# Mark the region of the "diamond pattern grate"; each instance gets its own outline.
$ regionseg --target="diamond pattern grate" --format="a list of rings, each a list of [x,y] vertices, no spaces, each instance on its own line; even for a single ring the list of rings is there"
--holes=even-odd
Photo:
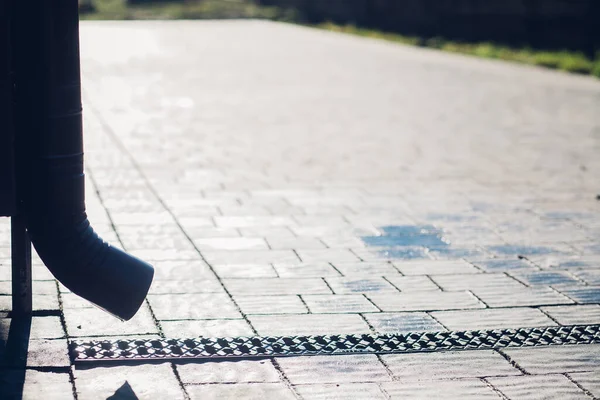
[[[356,334],[309,336],[300,336],[217,338],[167,339],[135,339],[108,341],[70,342],[70,354],[74,363],[83,362],[124,361],[194,359],[221,359],[350,354],[383,354],[425,352],[452,350],[496,349],[500,348],[600,343],[600,325],[579,325],[569,326],[488,330],[427,332],[384,335]]]

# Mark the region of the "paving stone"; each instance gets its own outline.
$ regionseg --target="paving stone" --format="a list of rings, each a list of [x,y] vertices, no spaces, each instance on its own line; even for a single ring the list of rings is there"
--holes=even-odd
[[[293,231],[292,232],[293,227],[266,227],[257,226],[253,227],[244,227],[236,229],[240,232],[242,237],[287,237],[291,238],[296,236]]]
[[[477,350],[473,351],[455,351],[428,353],[400,354],[386,355],[380,356],[395,378],[403,381],[414,380],[433,380],[455,378],[521,375],[520,371],[513,366],[497,352],[485,350]]]
[[[190,260],[186,261],[161,261],[152,263],[155,269],[154,281],[161,280],[207,280],[214,279],[214,275],[208,266],[200,260]]]
[[[534,308],[516,308],[512,309],[491,309],[431,312],[431,315],[450,330],[471,330],[494,329],[513,329],[531,327],[536,327],[555,326],[556,323],[539,310]]]
[[[151,285],[149,293],[152,294],[183,294],[206,293],[223,293],[224,289],[223,288],[217,279],[208,280],[207,278],[203,280],[155,280]]]
[[[279,216],[218,216],[214,218],[217,227],[228,228],[267,227],[294,226],[296,223],[292,218]]]
[[[68,373],[45,372],[30,369],[26,370],[22,370],[2,371],[0,382],[0,396],[4,399],[13,399],[34,400],[38,399],[43,395],[43,400],[58,400],[73,399],[72,387]]]
[[[570,257],[562,255],[547,255],[549,256],[531,257],[527,257],[536,264],[543,268],[574,270],[578,270],[590,268],[591,269],[596,269],[600,267],[600,257],[596,256],[592,256]]]
[[[235,228],[227,228],[205,227],[192,227],[186,226],[185,229],[186,234],[193,240],[197,240],[207,238],[235,238],[240,237],[240,232]],[[253,235],[247,235],[247,237],[251,237]]]
[[[60,309],[57,295],[34,295],[32,301],[32,306],[34,311],[56,311]],[[8,311],[12,310],[12,297],[7,295],[0,295],[0,311]]]
[[[314,278],[302,278],[298,279],[278,278],[265,278],[263,279],[224,279],[223,281],[228,291],[234,296],[243,295],[288,295],[311,294],[331,294],[331,291],[322,279]]]
[[[428,249],[422,247],[418,247],[413,247],[380,248],[358,248],[352,249],[352,252],[359,257],[362,261],[375,262],[416,261],[414,260],[427,261],[434,259],[430,255]]]
[[[271,264],[218,264],[213,266],[214,270],[220,278],[277,278],[278,276],[277,272]]]
[[[56,339],[65,337],[65,333],[64,331],[59,317],[55,316],[48,316],[44,317],[32,317],[31,324],[30,339]]]
[[[181,380],[185,384],[232,383],[257,383],[280,382],[281,378],[270,360],[242,360],[240,361],[210,362],[202,363],[191,363],[178,365],[177,367]]]
[[[532,286],[543,285],[547,286],[556,285],[574,285],[582,283],[565,272],[553,271],[535,271],[537,272],[521,273],[514,273],[510,274],[522,282]]]
[[[440,291],[439,287],[429,278],[426,276],[408,276],[390,275],[386,275],[385,278],[389,282],[402,292],[410,292],[433,291]]]
[[[455,261],[463,259],[480,259],[488,257],[491,257],[491,255],[478,247],[472,247],[472,245],[467,246],[469,247],[463,248],[442,247],[436,248],[428,248],[428,255],[432,258],[436,260],[445,261],[443,260],[451,261]]]
[[[128,366],[98,367],[87,369],[74,369],[75,385],[77,389],[77,398],[81,400],[116,397],[117,398],[136,398],[140,400],[161,398],[166,399],[185,399],[184,394],[169,363]]]
[[[149,295],[148,298],[150,304],[157,319],[162,320],[204,319],[241,318],[241,315],[227,294],[206,293],[208,294],[185,294]]]
[[[27,343],[13,343],[20,347],[13,347],[7,350],[0,361],[0,371],[4,366],[12,369],[19,368],[34,368],[38,369],[43,368],[68,368],[70,364],[68,353],[68,344],[66,339],[56,339],[50,340],[40,339],[32,339]]]
[[[433,260],[429,261],[396,261],[392,264],[404,275],[421,275],[444,274],[473,274],[480,273],[480,271],[472,265],[462,261],[436,261]]]
[[[373,383],[360,383],[358,384],[348,383],[346,384],[328,384],[306,385],[299,385],[295,386],[295,390],[306,400],[343,400],[347,399],[360,400],[382,400],[387,399],[377,384]]]
[[[219,209],[222,215],[227,217],[236,216],[268,216],[272,214],[265,206],[255,205],[220,205]],[[218,213],[214,213],[210,215],[218,215]]]
[[[341,263],[335,262],[333,264],[335,268],[345,276],[352,277],[362,276],[371,277],[388,275],[391,276],[400,276],[399,272],[389,263],[371,263],[367,262],[355,263]]]
[[[496,273],[503,272],[507,272],[511,271],[516,273],[523,272],[535,272],[536,269],[524,261],[520,259],[512,258],[514,259],[497,259],[489,260],[473,261],[473,264],[487,272]]]
[[[323,242],[317,238],[305,237],[285,237],[287,236],[279,237],[275,236],[273,237],[267,237],[268,246],[272,249],[290,249],[301,250],[310,249],[308,250],[317,249],[323,249],[327,248]]]
[[[361,239],[370,247],[391,247],[414,246],[420,246],[427,247],[434,246],[434,247],[447,245],[447,243],[443,241],[441,237],[436,234],[432,235],[425,235],[389,236],[385,235],[381,236],[366,236]]]
[[[302,302],[299,296],[291,295],[275,295],[271,296],[235,296],[234,299],[244,314],[252,315],[267,314],[303,314],[308,312],[307,308]]]
[[[600,305],[596,304],[591,305],[583,305],[561,306],[542,307],[542,310],[547,313],[561,324],[566,325],[600,324]]]
[[[477,289],[485,291],[512,288],[519,290],[525,287],[523,284],[503,273],[486,273],[482,274],[467,274],[445,275],[432,275],[431,279],[440,286],[443,290],[450,291],[473,290]]]
[[[246,337],[253,336],[253,331],[249,324],[243,319],[215,319],[211,320],[196,320],[174,321],[161,321],[160,323],[164,333],[168,338],[183,338],[206,337]]]
[[[587,284],[592,285],[600,286],[600,269],[586,269],[582,270],[577,270],[572,272],[578,278],[586,282]]]
[[[296,236],[320,237],[343,236],[345,237],[349,235],[360,236],[361,230],[351,226],[330,226],[322,224],[311,226],[305,226],[289,227]],[[378,230],[374,227],[371,227],[363,233],[370,234],[377,234]],[[360,245],[364,247],[364,244]]]
[[[343,216],[337,215],[326,214],[324,209],[319,215],[298,215],[293,218],[300,226],[307,226],[320,224],[324,224],[330,226],[345,226],[350,224]]]
[[[367,298],[362,295],[303,295],[302,298],[312,313],[318,314],[321,313],[360,313],[377,312],[379,311]]]
[[[167,234],[139,234],[128,236],[121,234],[118,238],[123,241],[124,246],[130,251],[133,250],[137,251],[147,249],[161,249],[168,250],[177,249],[178,251],[191,252],[195,251],[193,246],[185,235],[180,232]],[[103,235],[102,237],[106,240]]]
[[[508,245],[500,245],[496,246],[488,246],[487,249],[492,252],[500,256],[508,256],[512,255],[519,256],[525,256],[542,255],[556,253],[560,253],[561,251],[554,247],[538,246],[509,245]]]
[[[383,278],[363,278],[345,277],[343,278],[326,278],[327,283],[336,294],[368,293],[398,293],[398,290]]]
[[[238,384],[234,385],[228,384],[198,385],[188,385],[186,389],[192,400],[206,400],[229,399],[242,399],[255,400],[272,399],[291,400],[297,398],[290,389],[283,384],[277,383],[252,383],[250,384]]]
[[[238,238],[203,238],[194,240],[194,242],[201,251],[206,250],[250,250],[269,249],[269,247],[264,239],[260,238],[236,237]]]
[[[277,358],[277,361],[284,373],[292,384],[296,385],[314,383],[340,383],[381,382],[392,381],[383,365],[375,355],[343,355],[341,356],[325,356],[303,357]]]
[[[273,266],[281,278],[312,277],[341,277],[340,273],[329,263],[323,262],[318,262],[316,263],[295,263],[285,264],[275,263]]]
[[[584,286],[580,287],[562,287],[558,288],[559,291],[570,298],[581,304],[600,303],[600,286]]]
[[[297,251],[298,255],[302,261],[307,263],[320,262],[330,262],[334,264],[336,263],[353,262],[357,262],[361,260],[358,257],[350,251],[346,249],[334,249],[312,250],[301,249]]]
[[[61,322],[59,317],[51,316],[47,316],[43,317],[35,317],[31,318],[31,324],[29,330],[29,339],[56,339],[65,337],[65,333],[62,327]],[[5,335],[2,334],[8,334],[12,319],[0,316],[0,339]]]
[[[412,399],[418,399],[427,400],[435,398],[454,399],[499,399],[502,397],[480,379],[454,379],[456,380],[430,381],[415,381],[384,383],[381,384],[382,389],[389,395],[391,400]]]
[[[123,322],[105,312],[97,308],[71,308],[63,310],[68,333],[70,337],[95,336],[129,335],[138,334],[157,334],[158,332],[148,308],[145,304],[130,321]]]
[[[357,314],[300,314],[296,315],[254,316],[248,317],[252,325],[260,335],[278,336],[338,334],[351,334],[370,333],[370,329],[364,320]]]
[[[487,379],[495,388],[499,390],[510,399],[532,399],[549,398],[572,399],[590,399],[587,395],[564,375],[535,375],[531,376],[493,377]]]
[[[41,294],[46,295],[56,295],[57,293],[56,283],[53,279],[52,281],[36,281],[32,282],[32,293],[35,295]],[[0,295],[11,295],[12,291],[12,281],[0,281]]]
[[[463,309],[484,308],[485,306],[478,299],[468,292],[417,292],[413,293],[406,293],[390,294],[370,293],[366,295],[378,307],[384,311],[422,311],[445,310]]]
[[[406,333],[410,332],[441,331],[445,330],[444,326],[438,322],[428,314],[419,312],[414,312],[410,313],[380,313],[364,314],[364,317],[377,332],[383,334]]]
[[[212,265],[221,264],[253,264],[276,263],[282,263],[299,262],[298,256],[291,250],[253,250],[219,251],[210,250],[212,251],[204,251],[203,254],[208,262]]]
[[[543,287],[532,287],[518,288],[507,287],[503,288],[497,288],[485,290],[476,288],[472,290],[474,294],[490,307],[522,307],[527,306],[550,305],[573,304],[572,300],[549,288]]]
[[[204,216],[205,217],[194,216],[189,217],[181,217],[177,220],[185,230],[197,228],[215,227],[215,225],[212,218]],[[218,225],[217,228],[221,228]]]
[[[163,224],[167,225],[173,222],[173,218],[168,212],[164,211],[162,212],[123,212],[121,213],[111,212],[111,218],[117,226],[136,225],[145,225],[150,221],[154,224]]]
[[[580,385],[585,389],[589,391],[592,395],[596,397],[600,397],[600,375],[596,372],[585,372],[583,373],[570,373],[569,375],[571,379],[572,379]]]
[[[593,344],[582,344],[580,345],[570,345],[526,348],[503,349],[502,352],[508,355],[511,360],[515,362],[528,373],[533,374],[544,374],[573,372],[600,371],[600,346]]]
[[[192,261],[200,259],[196,249],[183,250],[173,249],[141,249],[128,250],[129,253],[152,264],[164,261],[176,261],[180,260],[185,261]]]
[[[325,235],[320,238],[323,243],[329,248],[333,248],[337,249],[344,248],[352,248],[354,249],[364,247],[366,246],[364,242],[360,239],[353,235]]]

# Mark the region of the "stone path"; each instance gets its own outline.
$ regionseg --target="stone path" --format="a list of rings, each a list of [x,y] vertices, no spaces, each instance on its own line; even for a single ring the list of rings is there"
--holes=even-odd
[[[275,399],[383,399],[422,398],[587,399],[600,397],[600,346],[596,344],[413,354],[298,357],[220,362],[71,367],[66,348],[68,340],[104,339],[386,333],[600,324],[600,139],[600,82],[589,78],[403,46],[282,24],[255,21],[233,22],[85,22],[81,27],[89,215],[102,237],[155,264],[157,275],[147,302],[133,320],[123,324],[58,286],[39,261],[34,268],[35,307],[27,371],[7,370],[8,379],[25,380],[24,398],[101,399],[135,394],[140,399],[270,398]],[[10,293],[8,222],[1,221],[0,291]],[[0,309],[10,309],[10,296],[0,296]],[[11,321],[5,318],[0,332],[5,336]]]

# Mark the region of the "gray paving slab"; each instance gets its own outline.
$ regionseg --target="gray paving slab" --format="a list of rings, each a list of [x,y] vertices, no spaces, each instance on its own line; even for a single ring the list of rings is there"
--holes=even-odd
[[[244,383],[257,383],[280,382],[281,378],[278,372],[270,360],[246,360],[245,361],[229,362],[210,362],[198,364],[193,363],[178,365],[177,368],[181,381],[186,384]]]
[[[339,400],[351,398],[357,400],[382,400],[386,398],[380,387],[374,383],[351,383],[347,384],[327,384],[297,385],[293,387],[300,395],[303,399],[310,400]]]
[[[600,356],[600,345],[596,344],[586,344],[588,345],[564,346],[554,346],[535,348],[506,349],[502,352],[508,355],[512,361],[529,373],[534,374],[548,374],[553,373],[576,372],[599,371],[600,367],[598,363]]]
[[[568,376],[581,387],[589,392],[593,396],[600,397],[600,375],[596,372],[584,372],[582,373],[569,373]]]
[[[260,335],[278,336],[313,335],[335,334],[370,333],[369,326],[359,314],[294,314],[292,315],[263,315],[249,316],[248,319],[252,325]]]
[[[444,326],[430,315],[422,312],[400,313],[377,313],[363,314],[363,316],[372,327],[378,332],[382,334],[389,334],[415,332],[420,332],[431,331],[436,332],[445,330]]]
[[[97,308],[71,308],[63,310],[68,334],[72,337],[107,336],[146,334],[155,334],[159,332],[148,307],[144,305],[132,319],[127,322],[123,322]]]
[[[595,324],[600,324],[600,305],[597,304],[593,305],[560,306],[541,307],[541,309],[562,325]]]
[[[556,322],[538,309],[525,307],[525,308],[490,309],[480,310],[439,311],[429,313],[449,330],[481,330],[498,329],[551,326],[557,325]]]
[[[19,370],[1,371],[0,386],[0,393],[4,399],[38,400],[43,393],[43,399],[56,400],[74,399],[70,377],[67,372],[44,372],[31,369],[27,370]]]
[[[127,398],[150,399],[160,398],[179,399],[185,399],[184,393],[169,363],[160,363],[162,364],[129,366],[100,367],[89,369],[75,369],[74,374],[78,399],[89,399],[108,398],[112,396]]]
[[[161,321],[160,324],[165,335],[170,338],[183,338],[206,337],[247,337],[252,336],[254,332],[248,322],[241,318],[239,319],[222,319],[200,320],[168,321]]]
[[[370,382],[380,382],[391,381],[391,378],[384,366],[375,355],[351,355],[347,356],[326,356],[283,358],[276,359],[279,365],[292,384],[325,383],[347,383]]]
[[[192,400],[201,400],[234,399],[242,398],[250,400],[260,400],[268,398],[273,399],[292,400],[297,398],[289,387],[281,383],[241,383],[236,385],[226,384],[200,385],[192,385],[186,386],[186,390]]]
[[[590,397],[579,387],[564,375],[530,375],[528,376],[498,377],[487,378],[486,380],[495,388],[510,399],[532,399],[549,398],[572,399],[589,399]]]
[[[408,381],[402,382],[382,383],[381,386],[390,399],[398,400],[407,398],[424,400],[434,398],[457,399],[498,399],[502,398],[500,394],[496,392],[488,385],[480,379],[466,378],[468,379],[462,379],[439,381]]]
[[[397,380],[434,380],[454,378],[468,378],[492,376],[522,375],[520,371],[513,366],[499,353],[488,350],[480,350],[478,351],[446,352],[394,355],[384,355],[380,357]]]

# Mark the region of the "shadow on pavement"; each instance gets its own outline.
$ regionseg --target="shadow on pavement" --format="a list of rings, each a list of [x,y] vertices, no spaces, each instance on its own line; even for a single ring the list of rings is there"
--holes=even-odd
[[[126,381],[113,395],[107,398],[107,400],[137,400],[138,398],[128,382]]]
[[[0,399],[21,399],[23,396],[23,391],[25,379],[31,324],[31,316],[9,318],[5,315],[0,318],[0,359],[2,360],[0,366]]]

